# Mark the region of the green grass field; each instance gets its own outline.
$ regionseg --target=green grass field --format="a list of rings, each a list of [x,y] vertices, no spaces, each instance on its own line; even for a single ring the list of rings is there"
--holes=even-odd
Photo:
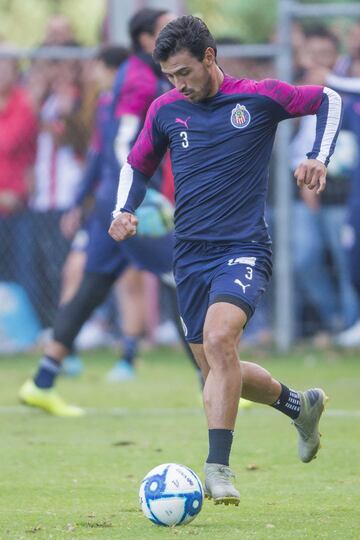
[[[360,404],[360,358],[354,354],[341,355],[333,351],[316,353],[306,350],[284,357],[273,356],[263,357],[259,361],[282,381],[299,389],[320,384],[331,398],[322,422],[323,446],[318,458],[310,464],[300,464],[296,452],[296,433],[288,418],[268,407],[256,406],[239,414],[231,464],[236,473],[242,499],[239,507],[219,507],[206,500],[201,514],[187,527],[171,529],[159,528],[149,522],[138,509],[138,489],[143,476],[153,467],[166,461],[186,464],[201,475],[203,462],[207,452],[207,435],[197,382],[192,369],[181,354],[167,349],[142,354],[136,381],[113,386],[104,383],[104,375],[115,355],[108,351],[86,355],[87,365],[85,374],[79,379],[59,381],[59,388],[65,397],[88,408],[88,415],[80,419],[60,419],[18,405],[16,395],[20,385],[37,363],[34,356],[0,360],[0,540],[44,540],[190,538],[207,539],[319,539],[346,540],[360,538]],[[247,355],[247,359],[257,361],[255,356]]]

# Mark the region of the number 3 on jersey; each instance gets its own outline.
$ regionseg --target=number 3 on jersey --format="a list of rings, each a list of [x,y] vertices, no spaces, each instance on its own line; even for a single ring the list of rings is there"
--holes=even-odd
[[[183,131],[179,133],[182,140],[182,142],[181,144],[183,148],[188,148],[189,146],[189,142],[187,132]]]

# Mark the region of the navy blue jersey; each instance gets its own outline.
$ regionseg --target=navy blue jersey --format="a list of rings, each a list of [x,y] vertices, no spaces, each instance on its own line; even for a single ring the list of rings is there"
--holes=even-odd
[[[318,159],[327,165],[334,148],[341,118],[341,99],[334,91],[318,86],[297,87],[275,80],[253,81],[245,79],[237,80],[226,75],[216,95],[201,102],[192,103],[174,88],[154,101],[148,112],[144,127],[128,157],[128,163],[121,172],[115,216],[118,211],[127,211],[133,213],[143,198],[148,178],[152,175],[168,146],[170,150],[175,184],[175,225],[176,237],[181,240],[199,241],[257,242],[265,244],[270,242],[264,215],[268,183],[268,166],[278,122],[285,119],[310,114],[318,114],[316,140],[306,156]]]

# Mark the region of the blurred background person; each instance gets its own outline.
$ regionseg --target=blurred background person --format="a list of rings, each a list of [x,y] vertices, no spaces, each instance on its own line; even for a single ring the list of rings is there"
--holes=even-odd
[[[19,73],[17,60],[10,58],[0,58],[0,280],[17,282],[25,288],[29,296],[33,299],[33,277],[29,269],[29,251],[31,244],[31,238],[29,232],[28,202],[33,186],[33,170],[35,162],[37,127],[36,115],[27,91],[19,85]]]
[[[351,131],[355,138],[357,145],[356,159],[352,173],[352,177],[351,188],[349,194],[347,208],[347,218],[342,237],[344,247],[347,252],[353,286],[356,290],[358,302],[360,302],[360,78],[346,78],[331,74],[327,76],[327,83],[332,87],[343,93],[344,97],[346,98],[345,103],[343,121],[343,128]],[[360,347],[360,317],[354,324],[336,336],[333,342],[342,347]]]
[[[360,20],[359,20],[352,24],[351,23],[345,38],[345,43],[346,53],[339,58],[334,68],[334,73],[338,75],[350,77],[360,77]]]
[[[102,205],[98,199],[106,198],[106,184],[114,182],[112,170],[103,167],[104,156],[100,153],[105,141],[104,122],[108,125],[108,117],[112,112],[112,90],[119,67],[129,57],[129,52],[123,47],[109,45],[102,48],[98,54],[93,66],[93,74],[100,92],[95,119],[95,126],[83,176],[73,206],[62,216],[61,227],[65,237],[70,238],[75,237],[63,268],[63,283],[60,304],[66,304],[73,298],[82,281],[86,264],[92,221]],[[121,315],[122,342],[123,348],[121,365],[125,363],[132,366],[137,350],[137,341],[144,331],[145,298],[144,294],[143,273],[133,268],[128,268],[121,277],[118,284],[118,294],[114,297],[115,304],[119,305]],[[84,324],[76,342],[87,346],[104,344],[104,339],[109,339],[108,321],[109,317],[109,303],[96,310],[92,318]],[[66,357],[63,364],[63,371],[69,375],[78,375],[83,368],[79,356],[73,351],[71,356]],[[130,378],[133,374],[132,369],[124,370],[122,380]],[[108,211],[110,217],[110,208],[101,213]],[[105,187],[100,185],[103,180]],[[96,193],[99,188],[98,198]]]
[[[72,299],[58,310],[54,325],[54,336],[46,346],[44,355],[40,360],[37,372],[32,380],[27,381],[20,390],[20,399],[30,405],[35,405],[59,416],[78,416],[84,414],[81,409],[67,404],[54,391],[55,380],[61,369],[61,363],[71,350],[75,339],[82,325],[93,311],[106,297],[117,278],[130,263],[123,251],[107,232],[116,196],[120,166],[124,163],[131,147],[145,119],[146,112],[153,99],[162,93],[168,85],[163,78],[159,66],[154,63],[151,56],[157,36],[163,26],[174,17],[165,10],[142,9],[130,19],[129,27],[134,53],[120,68],[116,76],[112,91],[111,100],[107,97],[101,109],[99,129],[93,140],[93,150],[87,161],[88,178],[85,182],[93,186],[97,179],[102,179],[97,190],[95,212],[90,225],[90,238],[87,248],[87,258],[85,270],[80,285]],[[139,335],[133,336],[131,361],[121,359],[109,374],[109,380],[123,380],[123,369],[134,373],[133,361],[136,352]],[[171,239],[167,246],[160,244],[161,251],[155,258],[152,246],[148,248],[148,261],[155,267],[162,263],[157,257],[161,256],[171,269],[172,233]],[[144,254],[144,247],[135,241],[133,250],[138,246],[140,256]]]
[[[62,46],[68,43],[75,41],[75,34],[73,26],[70,20],[65,15],[61,14],[53,14],[48,20],[46,25],[44,38],[42,44],[44,46]]]
[[[296,289],[296,301],[300,316],[305,314],[306,303],[315,309],[318,320],[317,337],[327,337],[322,333],[331,334],[354,323],[359,313],[359,307],[351,281],[347,259],[341,241],[341,233],[346,217],[346,205],[350,184],[350,177],[355,155],[355,142],[349,132],[339,132],[338,146],[328,169],[327,188],[319,197],[313,191],[302,189],[297,195],[293,208],[293,240],[294,266]],[[319,26],[309,29],[306,33],[306,48],[304,52],[308,68],[304,73],[301,82],[305,84],[324,84],[324,71],[330,70],[335,66],[338,56],[338,39],[327,28]],[[295,169],[308,144],[314,136],[316,128],[316,118],[309,116],[300,120],[297,132],[292,144],[292,168]],[[300,334],[314,333],[314,328],[298,328]],[[317,323],[313,320],[312,325]]]
[[[72,206],[81,178],[85,154],[89,138],[89,128],[84,121],[84,91],[81,75],[81,62],[77,60],[41,60],[33,66],[35,73],[29,78],[29,83],[33,88],[42,90],[37,95],[37,102],[39,109],[40,129],[37,144],[34,190],[30,203],[31,209],[33,241],[32,246],[32,265],[34,272],[36,308],[44,328],[51,326],[59,297],[61,269],[70,246],[69,241],[63,235],[60,228],[60,220],[63,212]],[[73,41],[61,44],[74,46]]]

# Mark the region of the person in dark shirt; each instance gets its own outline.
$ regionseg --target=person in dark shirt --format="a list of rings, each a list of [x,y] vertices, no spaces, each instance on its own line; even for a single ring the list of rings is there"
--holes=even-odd
[[[154,46],[156,36],[160,30],[173,17],[168,11],[145,8],[135,13],[129,24],[129,30],[132,38],[134,53],[122,62],[117,72],[112,92],[99,98],[94,137],[88,157],[81,188],[76,203],[80,204],[84,196],[96,186],[95,207],[89,223],[89,239],[85,269],[81,282],[74,296],[57,310],[54,323],[53,338],[47,344],[34,377],[22,385],[19,396],[23,403],[41,408],[54,415],[76,417],[84,414],[84,410],[66,403],[54,389],[64,359],[72,349],[74,340],[94,309],[103,302],[115,281],[129,265],[154,273],[168,284],[171,265],[173,242],[173,233],[165,228],[163,235],[149,240],[145,238],[132,239],[120,247],[107,234],[116,193],[119,171],[142,125],[151,102],[164,91],[163,84],[168,84],[153,60],[150,53]],[[132,359],[136,353],[137,335],[127,346]]]
[[[298,184],[320,193],[325,187],[327,165],[334,148],[341,118],[341,99],[335,91],[319,86],[296,87],[277,80],[252,81],[245,79],[236,80],[223,73],[216,61],[216,43],[203,21],[194,16],[183,16],[169,23],[160,33],[155,46],[154,57],[175,88],[154,101],[150,107],[144,126],[121,171],[116,205],[109,233],[118,242],[136,234],[137,219],[134,214],[144,197],[148,182],[166,150],[170,148],[175,184],[175,234],[174,269],[179,305],[186,337],[201,368],[205,380],[204,403],[209,429],[209,453],[205,466],[205,491],[216,503],[239,504],[240,494],[233,484],[233,473],[228,464],[240,396],[253,401],[271,405],[292,419],[299,434],[299,456],[302,461],[309,462],[315,457],[319,447],[318,423],[324,408],[325,392],[318,388],[300,392],[290,389],[276,380],[263,368],[255,364],[239,361],[237,349],[244,328],[252,314],[271,276],[271,244],[264,216],[269,161],[278,122],[285,119],[316,113],[318,121],[313,147],[294,173]]]

